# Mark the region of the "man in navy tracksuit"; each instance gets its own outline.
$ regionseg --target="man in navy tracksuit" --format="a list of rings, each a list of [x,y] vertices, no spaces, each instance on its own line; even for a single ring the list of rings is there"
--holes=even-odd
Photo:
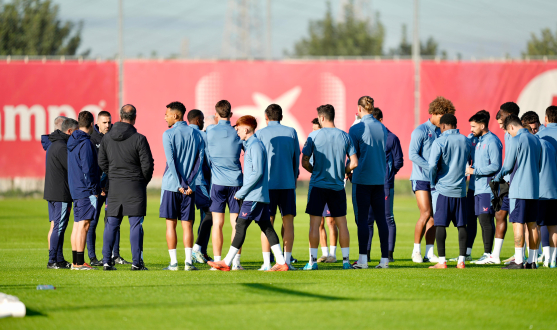
[[[519,117],[514,115],[509,115],[504,122],[504,128],[512,137],[509,150],[500,173],[493,180],[500,183],[505,175],[511,174],[511,183],[509,191],[510,213],[509,220],[513,225],[515,248],[515,260],[504,269],[535,269],[536,265],[538,241],[538,232],[537,219],[540,182],[539,174],[542,162],[542,148],[539,140],[523,127]],[[527,264],[523,266],[524,229],[526,224],[529,236],[529,254]]]
[[[72,269],[79,270],[89,270],[94,269],[84,261],[84,252],[88,229],[91,221],[95,215],[97,204],[97,199],[100,192],[100,171],[97,161],[97,153],[93,144],[90,140],[90,135],[93,129],[93,115],[87,111],[82,111],[78,117],[78,121],[79,129],[73,132],[69,139],[67,144],[68,154],[68,182],[71,194],[74,204],[74,224],[71,239],[74,258]]]
[[[63,252],[64,233],[67,227],[72,205],[72,200],[68,182],[68,173],[67,169],[68,161],[67,142],[69,137],[74,131],[78,129],[78,122],[72,119],[66,119],[62,125],[60,130],[57,130],[48,135],[50,145],[47,150],[44,195],[44,199],[48,201],[49,219],[52,225],[52,234],[49,238],[49,260],[47,266],[48,269],[70,268],[71,264],[64,259]]]
[[[458,228],[459,246],[459,254],[457,268],[465,268],[466,240],[467,236],[466,227],[467,218],[466,179],[465,171],[471,155],[471,144],[469,139],[460,133],[457,127],[457,118],[452,114],[445,114],[440,120],[441,135],[436,139],[432,145],[428,163],[430,180],[432,191],[434,214],[434,223],[436,230],[436,238],[439,262],[429,268],[438,269],[447,268],[445,251],[446,229],[451,222]]]
[[[403,153],[401,147],[399,138],[386,127],[387,132],[386,153],[386,171],[384,187],[385,195],[385,214],[389,232],[389,262],[394,262],[394,251],[396,240],[396,226],[393,209],[394,203],[394,184],[395,176],[404,164]],[[378,108],[374,108],[372,113],[375,118],[382,123],[383,121],[383,112]],[[368,258],[373,235],[373,222],[369,222],[370,238],[368,244]]]

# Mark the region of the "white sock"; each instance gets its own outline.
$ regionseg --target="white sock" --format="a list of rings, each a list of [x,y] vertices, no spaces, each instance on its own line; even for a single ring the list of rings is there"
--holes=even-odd
[[[517,248],[516,246],[515,249],[515,263],[520,264],[524,263],[523,262],[524,255],[523,254],[523,248],[521,247]]]
[[[500,258],[500,255],[504,239],[495,238],[494,243],[494,248],[492,253],[492,257],[496,258]]]
[[[556,256],[557,248],[551,247],[550,248],[549,263],[550,265],[553,261],[554,263],[556,260],[557,254]]]
[[[389,263],[389,259],[387,258],[381,258],[380,260],[380,264],[384,265],[388,265]]]
[[[171,249],[173,250],[167,250],[169,251],[170,259],[170,264],[176,264],[177,262],[177,254],[176,249]]]
[[[236,247],[231,246],[228,253],[225,258],[224,261],[227,266],[229,266],[231,265],[234,258],[239,250],[240,249],[234,248]],[[219,259],[218,261],[220,261],[220,257],[219,255]],[[216,261],[218,260],[214,260]]]
[[[186,254],[185,262],[191,264],[192,264],[192,248],[185,248],[185,256]]]
[[[538,250],[536,249],[529,249],[528,262],[528,263],[532,263],[537,262],[538,252]]]
[[[426,244],[425,256],[428,258],[432,256],[433,256],[433,251],[434,245],[432,244],[430,245]]]
[[[271,250],[272,250],[275,257],[275,260],[277,264],[281,265],[285,264],[284,255],[283,257],[281,246],[280,248],[280,244],[276,244],[272,246],[271,245]]]
[[[550,247],[548,246],[544,247],[542,247],[542,252],[544,256],[544,261],[548,262],[550,255]]]
[[[351,248],[347,247],[348,248],[342,248],[341,246],[341,250],[343,259],[343,263],[349,263],[349,249]]]
[[[193,251],[198,252],[200,252],[202,248],[200,245],[196,244],[194,244]]]
[[[284,257],[286,264],[291,265],[291,260],[292,252],[284,252]]]
[[[358,264],[367,264],[368,262],[367,258],[367,254],[359,254]]]
[[[471,255],[472,249],[473,248],[467,248],[466,253],[466,255]]]
[[[317,248],[310,248],[309,250],[310,254],[309,263],[311,265],[317,262]]]
[[[233,265],[237,266],[241,265],[240,258],[241,258],[241,254],[236,254],[233,260]]]
[[[458,259],[458,263],[463,262],[465,262],[465,256],[459,256]]]
[[[264,266],[270,266],[270,254],[272,253],[268,252],[262,252],[263,256]]]
[[[321,247],[322,251],[322,256],[327,257],[328,257],[328,249],[325,245],[325,247]]]
[[[446,257],[439,257],[439,263],[441,263],[441,264],[446,262]]]
[[[221,261],[221,256],[214,256],[213,259],[215,262]]]
[[[421,254],[421,244],[419,243],[414,243],[413,253],[417,253],[416,252]]]
[[[337,246],[330,246],[329,249],[329,256],[335,257],[336,259],[336,252]]]

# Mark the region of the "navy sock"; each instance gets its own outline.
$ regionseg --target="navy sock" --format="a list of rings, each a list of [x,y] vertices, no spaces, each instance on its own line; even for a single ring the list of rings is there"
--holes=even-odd
[[[77,264],[77,251],[72,250],[72,264]]]

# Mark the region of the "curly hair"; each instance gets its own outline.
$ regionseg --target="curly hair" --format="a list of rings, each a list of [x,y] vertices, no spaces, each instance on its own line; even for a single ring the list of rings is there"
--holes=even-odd
[[[429,106],[429,114],[434,115],[454,114],[455,112],[455,108],[452,102],[449,100],[441,96],[439,96],[431,102]]]

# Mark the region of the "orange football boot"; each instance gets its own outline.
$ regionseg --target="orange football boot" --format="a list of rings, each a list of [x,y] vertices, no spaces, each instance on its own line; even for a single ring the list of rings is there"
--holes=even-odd
[[[465,267],[465,263],[463,262],[459,262],[456,267],[456,268],[460,269],[464,269]]]
[[[431,269],[446,269],[447,267],[446,262],[442,263],[437,263],[436,265],[428,267]]]
[[[230,266],[226,265],[226,264],[223,259],[222,261],[208,261],[207,264],[212,267],[218,270],[223,271],[229,271],[231,270]]]
[[[280,264],[276,264],[269,270],[265,272],[285,271],[288,271],[289,269],[288,265],[286,263],[281,265]]]

